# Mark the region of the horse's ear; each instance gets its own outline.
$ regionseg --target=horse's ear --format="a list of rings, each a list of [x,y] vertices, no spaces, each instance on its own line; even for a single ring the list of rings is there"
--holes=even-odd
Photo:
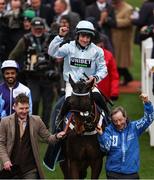
[[[75,85],[75,84],[70,74],[69,75],[69,81],[72,87],[72,89]]]

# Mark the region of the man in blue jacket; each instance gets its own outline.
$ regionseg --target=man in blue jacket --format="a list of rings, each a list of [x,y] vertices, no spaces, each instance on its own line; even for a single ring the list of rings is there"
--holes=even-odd
[[[154,119],[154,114],[153,107],[150,101],[149,100],[147,95],[142,93],[140,96],[144,104],[144,116],[140,119],[139,120],[130,122],[128,119],[126,112],[123,107],[117,107],[111,112],[112,123],[103,131],[101,127],[98,125],[97,129],[98,135],[98,139],[100,143],[100,146],[101,150],[107,152],[106,167],[106,173],[107,179],[139,179],[139,173],[138,175],[140,163],[139,152],[139,137],[153,121]]]

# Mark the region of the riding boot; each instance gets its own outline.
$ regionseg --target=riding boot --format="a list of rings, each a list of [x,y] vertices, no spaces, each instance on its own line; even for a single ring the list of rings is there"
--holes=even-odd
[[[107,103],[105,99],[101,94],[97,92],[93,92],[92,94],[93,94],[94,101],[95,101],[99,108],[104,111],[106,118],[107,116],[107,120],[108,122],[106,123],[110,123],[110,117],[109,119],[110,115],[110,111],[108,105],[107,107]]]
[[[60,131],[63,129],[63,119],[67,112],[69,112],[70,108],[70,100],[69,102],[70,97],[67,97],[65,100],[65,101],[62,106],[60,111],[56,119],[55,124],[57,130]]]
[[[122,85],[127,85],[131,80],[132,82],[133,78],[131,74],[128,69],[129,68],[118,68],[119,75],[123,77],[124,79],[124,81]]]

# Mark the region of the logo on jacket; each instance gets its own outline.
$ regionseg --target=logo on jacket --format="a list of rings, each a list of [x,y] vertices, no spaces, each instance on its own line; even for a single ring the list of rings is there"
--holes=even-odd
[[[127,136],[127,141],[129,141],[135,138],[134,133],[132,133]]]
[[[71,57],[70,62],[71,65],[74,66],[88,68],[92,67],[91,66],[91,60],[89,59],[81,59],[79,58]]]
[[[118,136],[113,135],[112,140],[112,146],[117,146],[118,144]]]

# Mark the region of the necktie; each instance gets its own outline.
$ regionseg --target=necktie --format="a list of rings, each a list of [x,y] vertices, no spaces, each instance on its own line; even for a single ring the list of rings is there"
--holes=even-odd
[[[25,130],[25,125],[26,121],[22,120],[19,120],[19,125],[20,133],[20,137],[21,139],[23,135]]]

